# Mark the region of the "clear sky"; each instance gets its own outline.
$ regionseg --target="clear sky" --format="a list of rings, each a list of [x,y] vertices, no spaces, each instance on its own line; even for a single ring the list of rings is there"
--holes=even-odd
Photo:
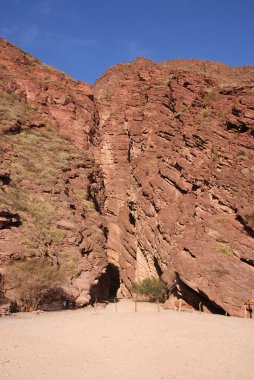
[[[214,60],[233,65],[254,65],[254,0],[71,0],[0,0],[0,35],[43,61],[60,69],[74,77],[92,83],[109,67],[120,62],[128,62],[139,56],[150,58],[155,61],[160,61],[176,58],[196,58]]]

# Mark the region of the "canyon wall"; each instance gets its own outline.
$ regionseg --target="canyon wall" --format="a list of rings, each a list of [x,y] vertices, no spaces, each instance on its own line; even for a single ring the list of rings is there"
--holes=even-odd
[[[1,148],[0,181],[0,270],[2,282],[2,303],[15,299],[15,289],[9,289],[5,279],[6,268],[12,261],[44,256],[54,265],[66,268],[68,279],[62,288],[67,296],[78,306],[114,295],[129,297],[132,282],[151,276],[159,277],[168,283],[171,291],[165,306],[172,307],[179,299],[183,300],[186,308],[199,308],[201,303],[204,311],[243,315],[243,304],[254,288],[254,206],[253,202],[254,156],[254,67],[230,67],[219,63],[195,60],[175,60],[159,63],[140,58],[128,64],[120,64],[108,70],[92,87],[74,79],[42,63],[3,40],[0,40],[0,139]]]

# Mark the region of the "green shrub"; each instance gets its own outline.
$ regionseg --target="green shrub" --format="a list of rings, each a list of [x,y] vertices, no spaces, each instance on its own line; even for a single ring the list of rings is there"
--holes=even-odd
[[[162,302],[165,301],[167,293],[167,284],[163,281],[159,279],[153,277],[151,278],[147,278],[137,283],[134,282],[131,289],[132,293],[147,297],[149,300],[153,302],[158,301]]]

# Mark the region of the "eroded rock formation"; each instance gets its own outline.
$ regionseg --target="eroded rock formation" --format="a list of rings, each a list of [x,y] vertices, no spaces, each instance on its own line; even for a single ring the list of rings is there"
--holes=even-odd
[[[64,268],[68,276],[68,280],[64,288],[67,296],[79,306],[87,304],[90,300],[90,288],[106,268],[107,261],[102,217],[92,200],[93,194],[101,194],[98,198],[103,205],[102,173],[89,150],[89,134],[96,123],[96,112],[89,85],[74,80],[62,73],[42,63],[1,39],[0,46],[0,146],[0,267],[3,275],[7,265],[12,261],[36,256],[47,257],[53,264]],[[7,290],[4,297],[15,300],[15,290]]]
[[[92,89],[86,84],[74,80],[1,40],[0,67],[1,71],[0,118],[1,132],[0,203],[0,270],[4,278],[6,265],[15,258],[37,255],[47,256],[55,264],[70,267],[69,279],[64,289],[78,305],[84,305],[92,298],[105,298],[116,293],[120,281],[119,293],[129,297],[132,282],[150,276],[160,276],[172,286],[172,293],[167,303],[171,307],[177,299],[183,299],[187,307],[199,308],[201,302],[204,310],[242,316],[243,302],[249,297],[254,286],[254,206],[253,202],[254,154],[254,67],[233,68],[218,63],[194,60],[178,60],[160,63],[140,58],[129,64],[121,64],[108,70],[95,84]],[[5,291],[4,297],[11,299],[15,296],[11,291]],[[46,232],[35,235],[38,230]]]

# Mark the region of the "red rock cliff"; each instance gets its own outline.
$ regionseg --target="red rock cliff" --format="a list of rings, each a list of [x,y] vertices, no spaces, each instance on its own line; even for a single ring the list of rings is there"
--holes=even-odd
[[[243,301],[249,297],[254,286],[253,223],[253,202],[254,154],[253,150],[254,124],[254,67],[232,68],[218,63],[198,61],[172,61],[156,64],[146,59],[138,59],[130,64],[119,65],[109,70],[96,83],[93,90],[100,121],[98,132],[100,139],[96,152],[96,158],[103,170],[106,196],[104,212],[108,221],[108,233],[107,249],[109,261],[119,266],[122,280],[122,293],[127,294],[133,280],[138,280],[151,275],[161,275],[168,283],[176,275],[175,298],[182,298],[189,304],[197,308],[200,301],[209,310],[241,316]]]
[[[8,289],[4,293],[5,299],[16,300],[17,296],[15,290],[10,290],[4,276],[7,265],[16,260],[30,259],[34,257],[46,257],[53,265],[62,267],[68,276],[62,293],[55,296],[53,301],[60,303],[66,298],[80,306],[87,304],[91,298],[91,288],[96,286],[97,278],[106,270],[107,262],[102,218],[93,200],[93,194],[101,192],[97,199],[103,200],[103,193],[100,188],[103,181],[101,171],[89,150],[89,135],[96,124],[96,111],[91,93],[91,89],[88,84],[76,81],[55,69],[44,64],[5,41],[0,39],[0,238],[0,267],[3,288]]]
[[[198,308],[201,301],[205,310],[242,316],[243,304],[254,288],[254,255],[253,251],[254,221],[253,188],[254,166],[253,138],[254,134],[254,67],[235,68],[212,62],[193,60],[179,60],[157,63],[140,58],[129,64],[122,64],[110,69],[97,81],[92,89],[43,64],[2,40],[0,57],[1,69],[1,178],[1,271],[3,275],[7,264],[16,255],[46,255],[61,265],[66,265],[68,249],[75,253],[76,272],[71,275],[65,290],[81,305],[87,303],[91,297],[103,298],[116,290],[119,271],[121,282],[119,292],[128,297],[132,281],[151,276],[160,276],[174,288],[167,303],[170,307],[178,299],[183,299],[188,307]],[[25,245],[23,236],[31,234],[31,229],[44,225],[46,216],[40,211],[38,216],[34,210],[44,208],[46,202],[51,214],[46,230],[54,227],[56,236],[61,235],[61,239],[38,237],[35,246]],[[17,205],[13,200],[13,191],[20,197],[25,195],[28,206]],[[34,165],[35,146],[41,165]],[[51,170],[53,179],[47,177]],[[5,292],[5,298],[13,296]]]

